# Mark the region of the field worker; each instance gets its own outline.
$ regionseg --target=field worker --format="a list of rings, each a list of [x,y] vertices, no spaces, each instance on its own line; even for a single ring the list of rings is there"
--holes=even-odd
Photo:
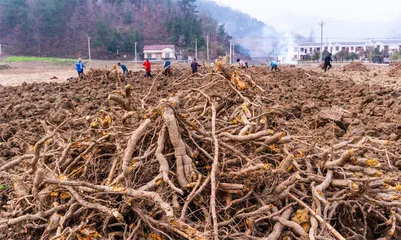
[[[128,72],[128,68],[124,65],[126,64],[117,63],[119,64],[117,65],[121,67],[123,71],[124,77],[127,77]]]
[[[84,63],[82,63],[82,59],[80,58],[79,58],[75,65],[76,66],[76,70],[78,74],[78,77],[80,77],[84,75]]]
[[[332,57],[331,59],[332,54],[331,53],[327,56],[326,56],[324,64],[324,68],[325,72],[332,68],[331,61],[332,63]]]
[[[163,64],[164,74],[164,75],[168,76],[171,75],[171,63],[169,59],[167,58],[165,58],[165,60]]]
[[[144,75],[148,78],[151,78],[152,77],[151,72],[151,64],[149,60],[147,59],[146,58],[143,64],[144,69],[145,67],[146,75]]]
[[[237,59],[237,61],[239,65],[240,68],[242,69],[246,69],[247,68],[247,64],[243,61],[239,59]]]
[[[276,70],[274,71],[278,71],[278,63],[277,62],[273,60],[273,61],[270,62],[271,71]]]
[[[202,66],[198,64],[196,60],[197,59],[194,59],[191,64],[192,74],[194,74],[198,72],[198,67]]]

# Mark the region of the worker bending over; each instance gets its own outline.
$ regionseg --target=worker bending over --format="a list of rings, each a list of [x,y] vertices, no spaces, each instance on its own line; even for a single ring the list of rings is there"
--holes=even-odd
[[[117,63],[119,64],[117,65],[121,67],[123,71],[124,77],[127,77],[128,72],[128,68],[124,65],[126,64]]]
[[[163,64],[163,66],[164,72],[163,72],[165,76],[170,76],[171,74],[171,63],[169,59],[167,58],[165,58],[165,60]]]
[[[274,71],[272,70],[278,71],[278,65],[277,61],[274,61],[274,60],[270,62],[271,71]]]
[[[244,61],[243,61],[239,59],[237,59],[237,61],[239,65],[239,66],[241,69],[245,69],[248,68],[247,62],[246,64]]]

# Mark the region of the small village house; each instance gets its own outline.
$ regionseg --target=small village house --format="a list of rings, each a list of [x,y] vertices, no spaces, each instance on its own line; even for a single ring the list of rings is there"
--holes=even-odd
[[[144,52],[144,58],[146,58],[150,60],[162,60],[166,58],[171,60],[174,59],[175,59],[175,45],[146,45],[145,44],[143,54]]]

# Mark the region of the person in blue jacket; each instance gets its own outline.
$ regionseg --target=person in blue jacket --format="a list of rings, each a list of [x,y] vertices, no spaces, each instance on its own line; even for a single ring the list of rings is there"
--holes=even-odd
[[[164,75],[168,76],[171,75],[171,61],[167,58],[165,58],[165,60],[163,64],[164,74]]]
[[[278,71],[278,63],[277,62],[273,60],[273,61],[270,62],[271,71],[276,70],[274,71]]]
[[[81,58],[79,58],[75,65],[76,66],[76,70],[78,73],[78,77],[80,77],[84,75],[84,63],[83,63]]]
[[[124,77],[127,77],[128,72],[128,68],[124,65],[126,64],[117,63],[119,64],[117,65],[121,67],[123,71]]]

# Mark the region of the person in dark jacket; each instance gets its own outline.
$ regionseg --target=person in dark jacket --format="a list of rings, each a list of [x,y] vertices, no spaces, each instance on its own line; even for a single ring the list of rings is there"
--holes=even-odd
[[[194,59],[191,64],[192,74],[194,74],[198,72],[198,67],[202,66],[198,64],[196,60],[197,59]]]
[[[126,64],[117,63],[119,64],[117,65],[121,67],[123,71],[124,77],[127,77],[128,72],[128,68],[124,65]]]
[[[332,54],[331,53],[327,56],[326,56],[324,64],[324,69],[326,73],[329,69],[333,68],[332,67],[331,63],[332,61],[332,57],[331,59]]]

